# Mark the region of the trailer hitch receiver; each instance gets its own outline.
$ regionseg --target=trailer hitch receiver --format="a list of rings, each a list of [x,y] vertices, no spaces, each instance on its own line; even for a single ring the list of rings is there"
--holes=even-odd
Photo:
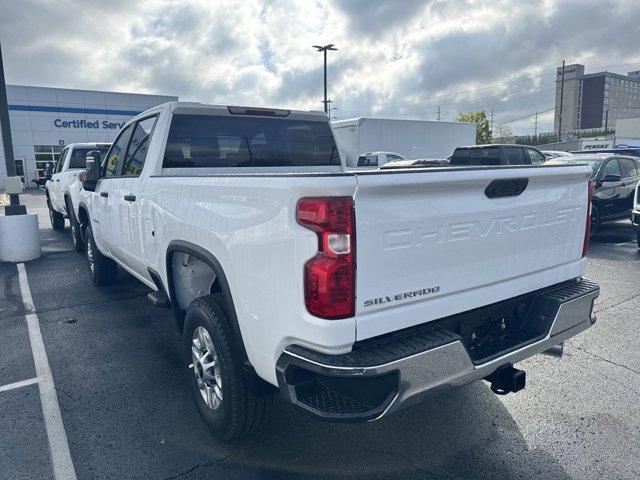
[[[526,372],[515,368],[511,364],[507,364],[500,367],[484,379],[491,384],[491,390],[496,394],[501,395],[505,395],[509,393],[514,393],[524,389],[526,382]]]

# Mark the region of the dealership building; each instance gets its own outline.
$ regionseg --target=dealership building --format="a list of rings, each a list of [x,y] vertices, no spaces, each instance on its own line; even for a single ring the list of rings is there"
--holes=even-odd
[[[168,101],[176,101],[179,97],[113,92],[13,85],[7,85],[7,92],[12,141],[17,174],[22,177],[26,188],[35,186],[32,180],[43,176],[46,163],[58,160],[60,152],[65,145],[78,142],[112,142],[120,129],[128,119],[149,108]],[[6,165],[2,140],[0,135],[0,189],[3,188],[6,175]]]

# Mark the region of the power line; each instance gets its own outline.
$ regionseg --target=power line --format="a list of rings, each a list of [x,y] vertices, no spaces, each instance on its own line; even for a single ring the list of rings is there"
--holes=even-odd
[[[557,76],[557,72],[523,78],[523,79],[500,83],[468,90],[461,90],[451,93],[410,100],[400,101],[391,101],[383,102],[384,105],[395,105],[410,104],[461,95],[494,88],[511,85],[522,82],[551,76],[555,77]],[[590,67],[588,70],[595,70],[640,64],[640,61],[621,64],[610,65]],[[380,104],[372,104],[355,104],[351,110],[356,110],[356,107],[363,107],[380,106]],[[480,97],[483,98],[490,98],[504,95],[505,93],[493,95],[489,97]],[[540,88],[545,85],[542,85],[535,88]]]

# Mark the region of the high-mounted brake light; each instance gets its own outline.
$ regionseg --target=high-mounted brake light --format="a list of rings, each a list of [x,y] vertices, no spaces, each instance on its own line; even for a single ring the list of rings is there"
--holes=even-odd
[[[582,257],[584,258],[587,254],[588,251],[591,233],[592,211],[592,202],[594,190],[594,185],[593,180],[589,179],[588,184],[588,195],[587,214],[585,230],[583,245]]]
[[[255,107],[227,106],[228,110],[230,114],[235,115],[267,116],[272,117],[286,117],[290,114],[290,110],[280,109],[272,109]]]
[[[304,269],[304,287],[306,308],[311,314],[321,318],[338,319],[352,317],[355,312],[355,266],[354,215],[352,197],[320,197],[301,199],[297,206],[297,221],[303,226],[315,232],[318,236],[318,254],[306,263]]]

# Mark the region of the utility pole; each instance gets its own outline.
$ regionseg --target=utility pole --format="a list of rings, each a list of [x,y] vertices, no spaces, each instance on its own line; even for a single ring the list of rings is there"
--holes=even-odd
[[[561,79],[560,102],[559,120],[558,137],[558,141],[561,141],[562,124],[563,110],[563,102],[564,82],[565,66],[565,62],[563,59],[562,66]]]
[[[534,135],[537,139],[538,123],[538,112],[535,113],[534,128]]]
[[[493,138],[493,133],[494,115],[494,111],[492,108],[490,116],[490,131]]]
[[[8,100],[7,96],[2,54],[1,45],[0,46],[0,129],[2,132],[2,137],[6,167],[6,177],[16,177],[16,170],[14,158],[8,107]],[[5,212],[10,211],[14,213],[23,213],[24,207],[20,208],[19,199],[17,194],[9,194],[10,202],[10,206],[5,207]]]
[[[331,50],[336,52],[337,48],[332,44],[322,46],[314,45],[313,48],[316,48],[318,52],[323,52],[324,56],[324,101],[323,99],[325,113],[329,114],[329,105],[327,97],[327,51]]]
[[[437,121],[440,121],[441,119],[441,108],[438,104],[437,109]]]

